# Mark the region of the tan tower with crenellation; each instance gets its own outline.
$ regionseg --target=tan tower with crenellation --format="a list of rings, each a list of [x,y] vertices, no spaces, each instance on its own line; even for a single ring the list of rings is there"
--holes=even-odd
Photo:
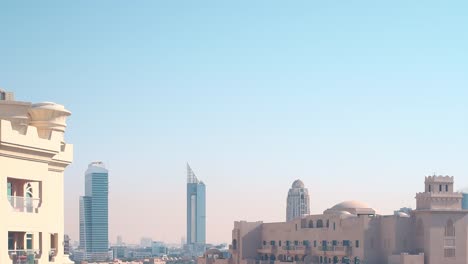
[[[425,176],[425,192],[416,194],[417,210],[462,210],[462,201],[463,195],[460,193],[454,191],[454,176],[434,176]]]

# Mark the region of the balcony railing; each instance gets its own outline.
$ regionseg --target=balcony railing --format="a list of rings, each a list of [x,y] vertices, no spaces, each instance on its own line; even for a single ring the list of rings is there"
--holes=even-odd
[[[57,250],[56,248],[52,248],[51,250],[50,248],[49,255],[49,261],[52,262],[55,260],[55,256],[57,255]]]
[[[9,255],[11,260],[12,260],[11,264],[38,264],[38,259],[37,261],[36,257],[38,254],[39,250],[37,249],[22,249],[18,250],[8,250]]]
[[[318,251],[317,253],[321,255],[325,252],[328,252],[333,255],[338,255],[343,256],[352,255],[352,247],[348,246],[321,246],[316,249]]]
[[[9,200],[11,206],[15,212],[19,212],[36,213],[40,203],[41,199],[37,198],[26,197],[16,196],[8,196],[8,200]]]
[[[277,246],[273,245],[266,245],[262,246],[262,248],[258,249],[257,252],[263,254],[274,254],[277,250]]]

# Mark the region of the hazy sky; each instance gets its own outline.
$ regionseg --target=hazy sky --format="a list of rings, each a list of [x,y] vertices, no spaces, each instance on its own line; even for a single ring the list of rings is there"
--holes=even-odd
[[[137,242],[143,235],[169,242],[179,242],[186,231],[186,179],[185,164],[189,161],[197,176],[207,184],[207,242],[229,242],[234,220],[284,221],[287,191],[297,177],[303,180],[311,195],[311,213],[319,213],[341,201],[354,199],[366,202],[382,213],[390,213],[399,207],[414,206],[415,193],[423,190],[424,176],[433,173],[455,175],[457,189],[468,185],[468,29],[468,1],[112,1],[96,1],[1,1],[0,6],[0,87],[15,92],[18,101],[52,101],[63,104],[72,112],[66,136],[67,141],[75,145],[75,161],[65,172],[65,226],[72,239],[78,240],[78,198],[84,191],[84,172],[89,162],[102,159],[110,170],[110,242],[121,234],[125,242]]]

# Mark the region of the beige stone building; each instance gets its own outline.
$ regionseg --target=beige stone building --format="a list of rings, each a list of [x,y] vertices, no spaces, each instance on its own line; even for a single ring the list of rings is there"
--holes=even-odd
[[[409,213],[398,212],[393,215],[378,215],[374,209],[361,202],[353,201],[342,202],[326,210],[321,215],[310,215],[287,222],[272,223],[235,221],[232,237],[230,264],[252,264],[309,263],[357,263],[380,264],[468,264],[468,212],[461,207],[462,194],[454,191],[454,178],[447,176],[430,176],[425,178],[424,192],[416,194],[417,208]]]
[[[64,142],[64,133],[66,125],[66,118],[71,114],[63,106],[49,102],[36,104],[14,101],[13,93],[7,93],[0,90],[0,220],[0,264],[22,264],[71,263],[64,251],[63,241],[64,235],[64,194],[63,173],[65,168],[72,162],[73,154],[73,146]]]

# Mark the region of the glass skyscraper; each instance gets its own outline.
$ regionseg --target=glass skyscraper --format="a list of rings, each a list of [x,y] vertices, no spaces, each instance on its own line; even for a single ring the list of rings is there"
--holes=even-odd
[[[206,209],[205,184],[198,179],[188,164],[187,165],[187,245],[190,252],[196,255],[203,254],[205,249],[206,239]]]
[[[84,251],[84,260],[95,261],[107,261],[109,248],[108,243],[108,171],[102,162],[94,162],[89,165],[85,175],[85,196],[80,197],[80,248]]]

